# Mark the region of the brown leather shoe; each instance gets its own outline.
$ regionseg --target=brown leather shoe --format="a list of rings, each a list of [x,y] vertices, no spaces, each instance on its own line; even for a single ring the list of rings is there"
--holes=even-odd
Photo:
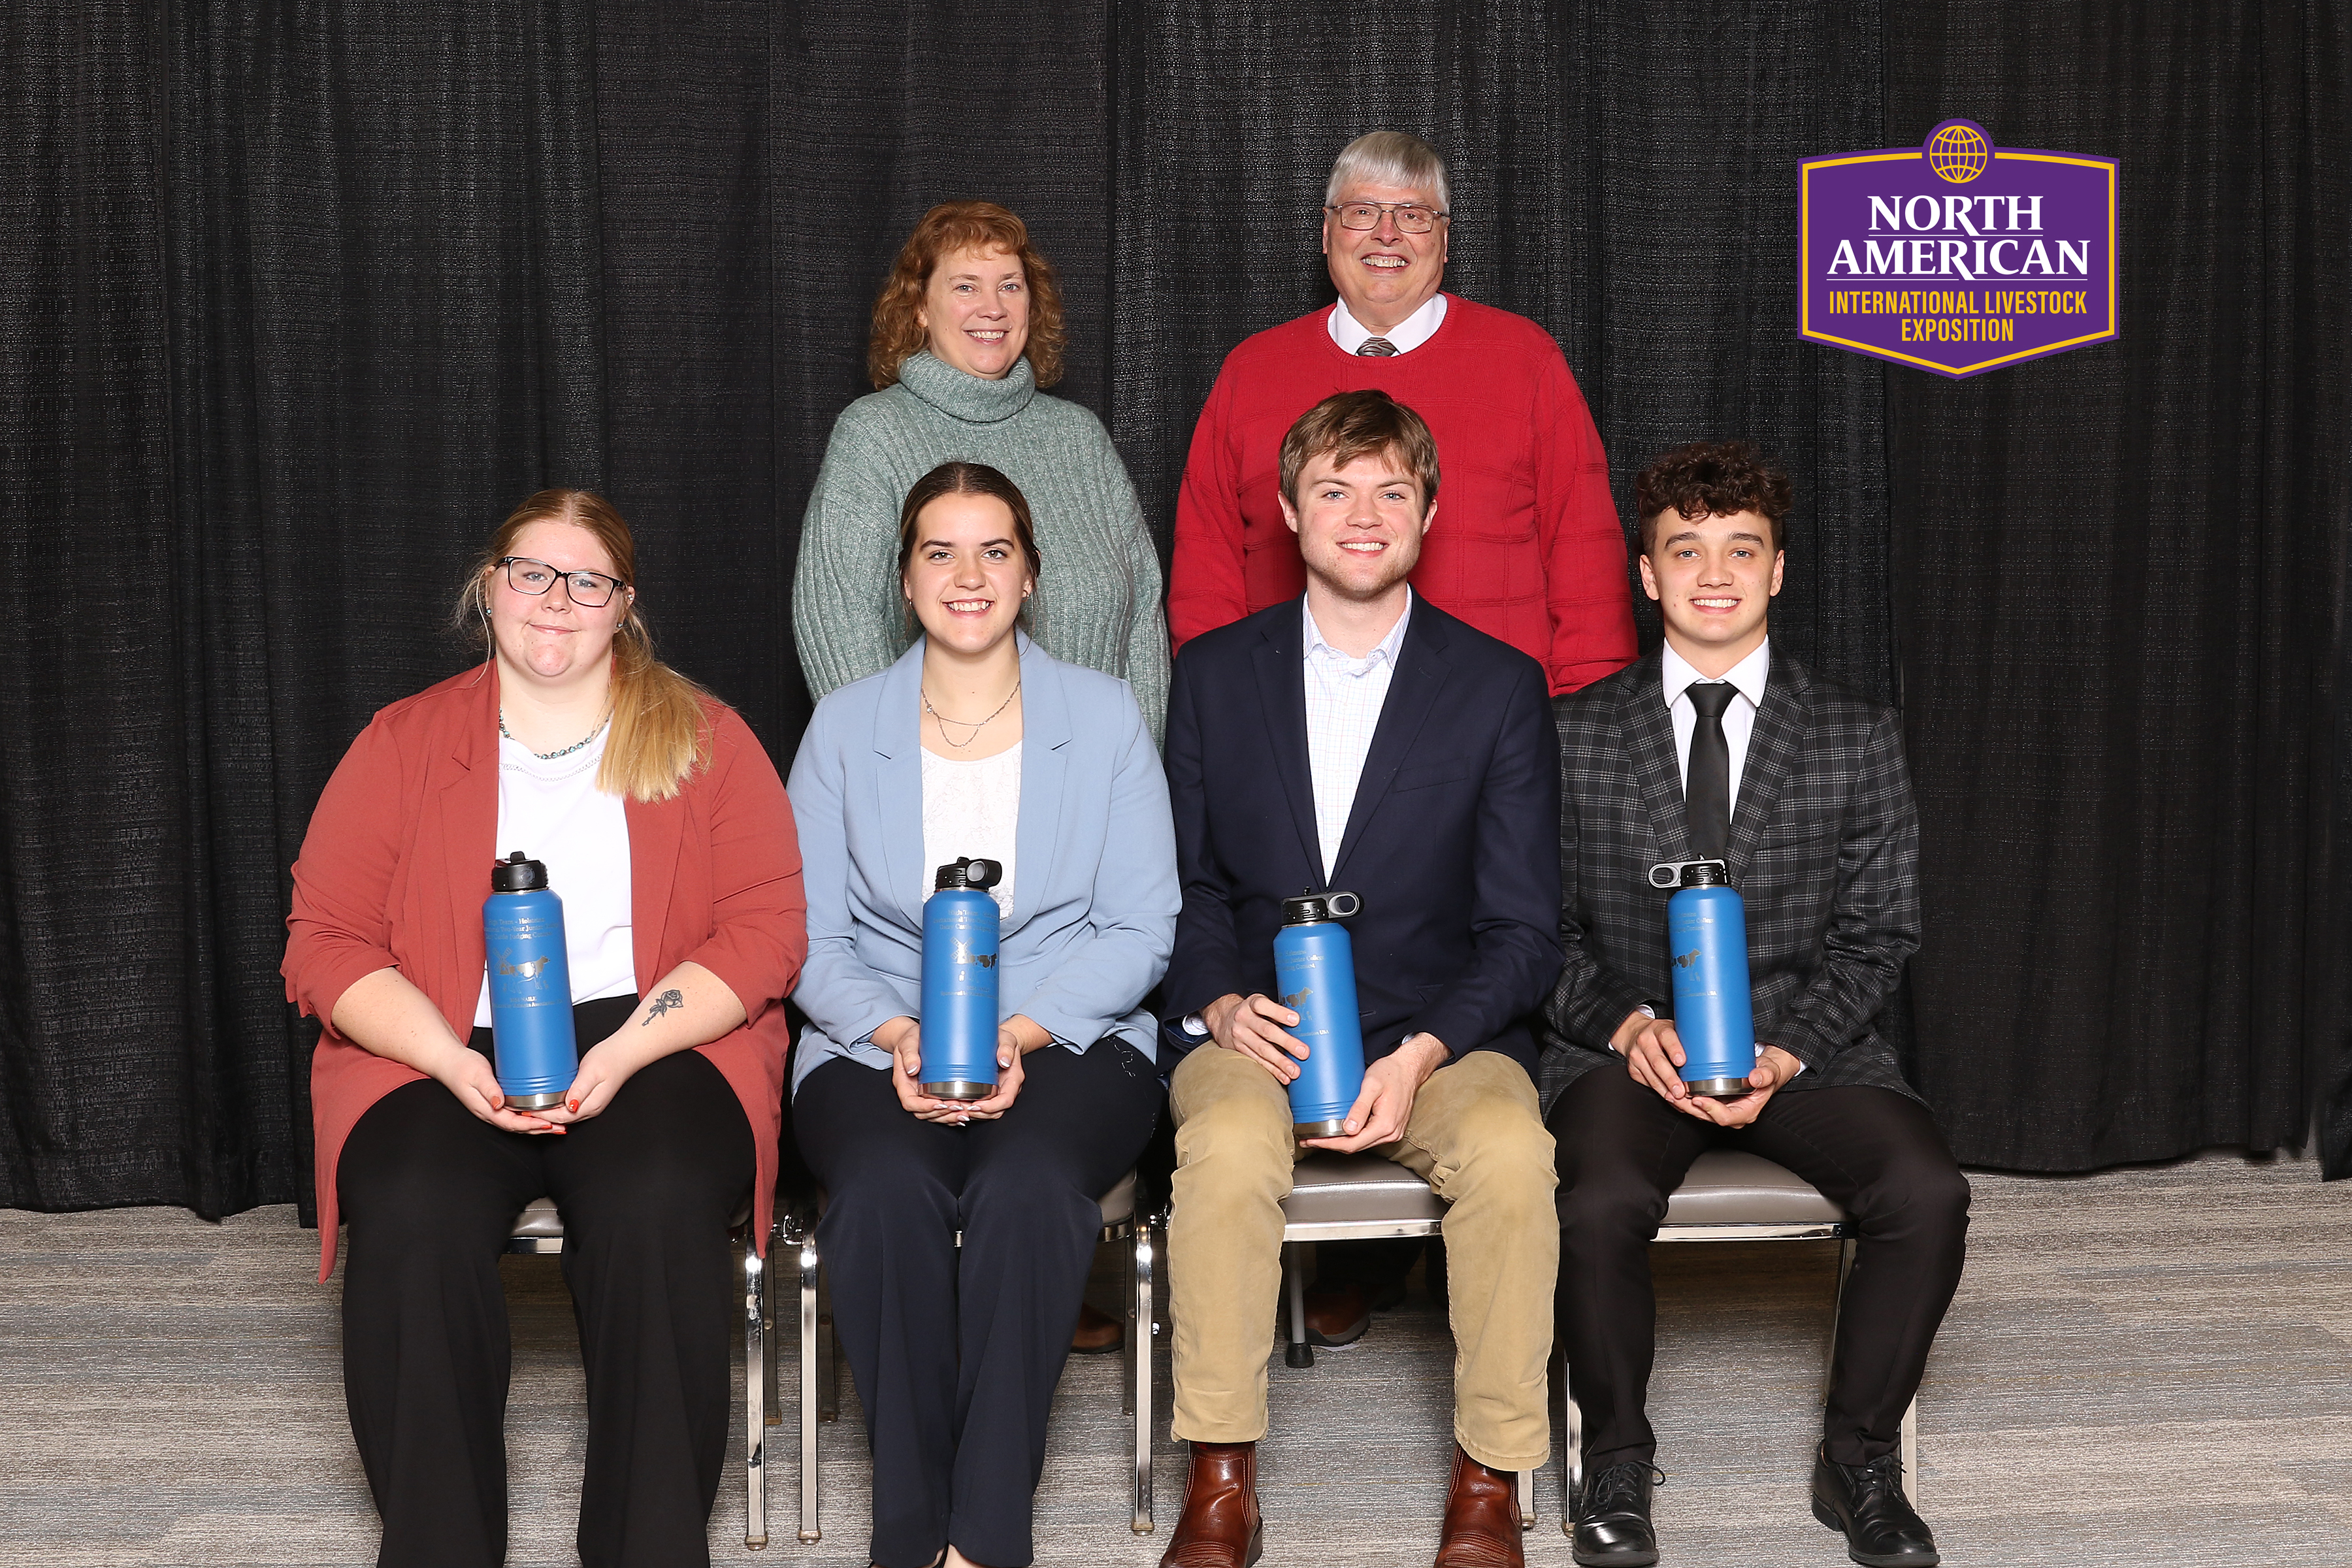
[[[1433,1568],[1524,1568],[1521,1521],[1517,1494],[1517,1476],[1511,1472],[1491,1469],[1473,1458],[1457,1446],[1441,1540]]]
[[[1310,1289],[1304,1294],[1304,1316],[1309,1345],[1329,1348],[1349,1345],[1363,1337],[1370,1326],[1372,1309],[1368,1292],[1359,1284]]]
[[[1255,1444],[1192,1443],[1184,1504],[1170,1545],[1160,1561],[1160,1568],[1249,1568],[1259,1561],[1262,1549],[1262,1522],[1255,1488]]]
[[[1121,1321],[1098,1311],[1090,1305],[1082,1303],[1079,1319],[1070,1344],[1070,1353],[1087,1355],[1108,1354],[1119,1351],[1123,1344],[1124,1326]]]

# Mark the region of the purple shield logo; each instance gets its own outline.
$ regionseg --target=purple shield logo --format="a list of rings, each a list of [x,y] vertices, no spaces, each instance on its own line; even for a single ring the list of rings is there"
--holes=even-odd
[[[1920,147],[1851,153],[1800,163],[1801,334],[1809,340],[1960,378],[2116,337],[2116,162],[2057,152],[1995,147],[1980,125],[1957,118],[1938,124]]]

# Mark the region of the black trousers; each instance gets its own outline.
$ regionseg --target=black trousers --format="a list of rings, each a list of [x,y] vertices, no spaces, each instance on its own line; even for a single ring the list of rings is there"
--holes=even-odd
[[[1011,1568],[1032,1562],[1031,1502],[1043,1469],[1048,1416],[1100,1230],[1099,1197],[1132,1165],[1150,1137],[1163,1092],[1154,1067],[1116,1037],[1078,1054],[1051,1046],[1025,1057],[1024,1089],[1003,1119],[959,1127],[921,1121],[902,1109],[885,1072],[845,1058],[818,1066],[799,1087],[791,1109],[801,1148],[828,1194],[817,1237],[832,1291],[837,1332],[866,1415],[873,1463],[871,1561],[884,1568],[924,1568],[950,1542],[977,1563]]]
[[[604,1112],[561,1135],[508,1133],[477,1120],[437,1081],[407,1084],[372,1107],[356,1125],[341,1158],[337,1185],[349,1227],[342,1306],[346,1395],[355,1440],[383,1523],[382,1568],[468,1568],[502,1563],[507,1544],[507,1464],[502,1433],[511,1353],[499,1259],[516,1215],[533,1198],[552,1196],[565,1223],[562,1270],[572,1295],[583,1358],[589,1424],[576,1545],[590,1566],[707,1564],[706,1524],[720,1477],[731,1402],[729,1376],[734,1288],[728,1221],[752,1182],[751,1131],[731,1088],[707,1058],[688,1050],[655,1062],[630,1078]]]
[[[1748,1129],[1721,1129],[1677,1110],[1613,1062],[1583,1074],[1560,1098],[1547,1122],[1556,1138],[1562,1265],[1557,1300],[1559,1339],[1570,1367],[1570,1393],[1584,1415],[1587,1468],[1654,1458],[1656,1442],[1643,1408],[1654,1357],[1655,1307],[1647,1250],[1671,1195],[1700,1152],[1714,1147],[1746,1149],[1784,1165],[1845,1208],[1857,1226],[1858,1245],[1839,1323],[1822,1435],[1832,1460],[1859,1466],[1898,1447],[1900,1421],[1921,1380],[1927,1353],[1962,1273],[1969,1187],[1924,1106],[1893,1090],[1865,1087],[1782,1090]]]

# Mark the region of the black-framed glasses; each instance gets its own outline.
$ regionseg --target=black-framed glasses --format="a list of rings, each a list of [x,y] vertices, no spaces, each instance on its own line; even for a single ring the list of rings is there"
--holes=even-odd
[[[1397,204],[1363,202],[1353,202],[1341,205],[1326,205],[1326,210],[1336,215],[1340,226],[1352,230],[1364,231],[1378,228],[1383,213],[1392,215],[1398,230],[1409,234],[1425,234],[1431,232],[1438,220],[1448,218],[1450,215],[1444,210],[1416,203]]]
[[[615,577],[588,570],[565,571],[530,558],[512,556],[500,558],[493,564],[504,568],[509,586],[521,594],[544,597],[559,581],[563,582],[569,599],[583,607],[602,607],[609,603],[614,592],[627,585]]]

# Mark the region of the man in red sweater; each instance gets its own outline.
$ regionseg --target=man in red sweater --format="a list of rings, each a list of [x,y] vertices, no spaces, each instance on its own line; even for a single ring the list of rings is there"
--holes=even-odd
[[[1433,605],[1538,659],[1556,696],[1611,675],[1636,655],[1625,550],[1597,430],[1558,344],[1534,321],[1441,292],[1448,229],[1445,168],[1431,146],[1408,133],[1378,130],[1351,142],[1336,161],[1328,188],[1322,244],[1339,299],[1335,306],[1249,337],[1227,356],[1196,426],[1178,502],[1168,621],[1175,646],[1304,592],[1297,542],[1282,518],[1277,475],[1279,444],[1297,416],[1333,393],[1377,387],[1419,412],[1435,434],[1446,499],[1444,519],[1431,530],[1412,584]]]

